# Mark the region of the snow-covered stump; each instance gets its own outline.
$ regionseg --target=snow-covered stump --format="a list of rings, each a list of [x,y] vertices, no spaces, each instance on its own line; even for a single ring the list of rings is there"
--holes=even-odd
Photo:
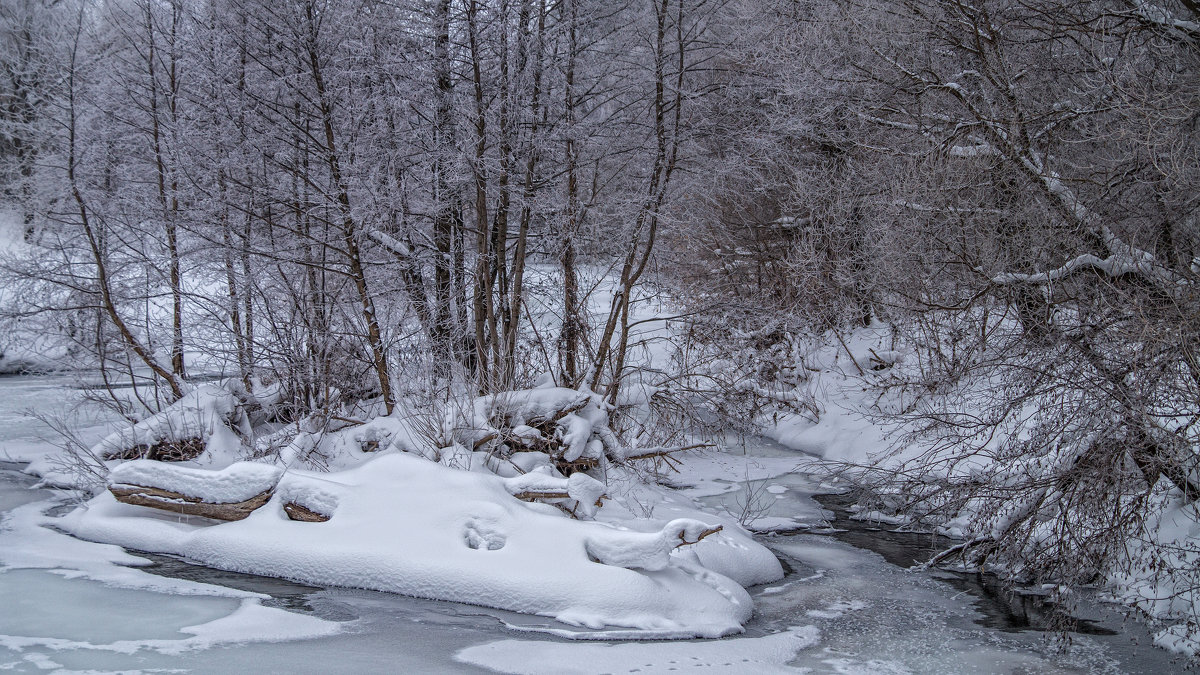
[[[236,463],[220,471],[210,471],[166,464],[152,460],[134,460],[114,468],[109,475],[109,491],[118,502],[225,521],[242,520],[269,501],[282,475],[282,469],[260,463],[242,462]]]

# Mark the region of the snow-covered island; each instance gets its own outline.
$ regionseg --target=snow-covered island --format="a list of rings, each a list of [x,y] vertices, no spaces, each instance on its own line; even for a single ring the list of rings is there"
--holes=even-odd
[[[182,463],[143,459],[111,461],[106,490],[61,520],[60,527],[80,537],[143,551],[173,554],[220,569],[270,575],[303,582],[395,592],[418,597],[456,601],[551,617],[562,623],[589,629],[624,628],[623,636],[650,638],[718,637],[741,631],[754,606],[744,587],[775,581],[784,575],[778,560],[733,519],[702,512],[683,497],[638,477],[634,462],[654,462],[661,449],[638,461],[626,447],[605,447],[603,439],[612,438],[604,401],[594,394],[550,386],[480,398],[458,427],[463,443],[436,448],[398,412],[333,432],[300,434],[271,461],[237,461],[253,451],[238,442],[237,423],[246,415],[233,393],[217,385],[201,385],[164,411],[102,440],[93,452],[98,456],[124,456],[130,448],[148,448],[195,439],[204,449]],[[234,521],[213,505],[243,504],[261,495],[265,497]],[[519,439],[525,452],[497,451],[505,439]],[[638,517],[631,504],[657,511],[658,518]],[[590,461],[590,473],[559,469]],[[299,520],[288,506],[320,517]],[[161,510],[187,514],[188,518],[164,519]]]
[[[740,632],[755,607],[744,587],[782,578],[780,563],[733,519],[705,514],[635,476],[623,447],[604,452],[607,416],[600,396],[552,387],[491,396],[476,401],[465,444],[438,448],[425,441],[399,413],[317,436],[303,434],[282,450],[279,461],[237,461],[248,449],[232,442],[242,409],[226,389],[206,383],[163,412],[101,441],[95,454],[120,454],[125,449],[199,438],[205,448],[195,458],[177,463],[151,460],[114,461],[106,490],[62,520],[60,526],[76,536],[145,551],[167,552],[214,567],[324,585],[350,586],[549,616],[568,625],[590,628],[627,628],[626,637],[663,638],[715,637]],[[271,497],[236,521],[220,522],[203,517],[205,505],[244,502],[264,493]],[[623,500],[653,504],[671,501],[670,518],[637,518]],[[495,453],[501,437],[544,442],[547,452]],[[578,470],[565,477],[555,463],[589,461],[605,483]],[[318,521],[295,520],[288,512],[289,503],[324,517]],[[167,520],[146,505],[195,516]],[[115,495],[142,495],[141,507],[119,502]],[[157,502],[131,488],[156,488]],[[327,470],[312,470],[317,457]]]

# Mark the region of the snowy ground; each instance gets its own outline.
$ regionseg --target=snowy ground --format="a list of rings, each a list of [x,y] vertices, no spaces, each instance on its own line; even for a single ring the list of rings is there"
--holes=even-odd
[[[792,569],[782,581],[751,588],[757,611],[744,635],[713,641],[595,643],[565,640],[553,634],[565,628],[548,619],[454,603],[420,600],[392,594],[334,588],[319,589],[176,564],[154,567],[175,577],[165,577],[137,567],[148,562],[118,548],[79,541],[53,529],[55,517],[72,505],[69,493],[31,489],[32,481],[7,463],[0,475],[0,608],[0,669],[22,672],[237,672],[252,668],[266,672],[471,672],[481,669],[515,673],[622,672],[1014,673],[1019,672],[1166,672],[1175,667],[1162,650],[1128,645],[1128,637],[1077,636],[1073,648],[1062,656],[1050,656],[1037,632],[1007,633],[983,626],[973,597],[931,577],[901,570],[876,555],[821,534],[829,514],[809,498],[822,487],[809,474],[790,472],[803,455],[759,438],[743,446],[731,442],[726,452],[691,456],[674,480],[715,512],[746,519],[760,527],[788,529],[799,533],[762,538]],[[39,448],[38,426],[20,417],[23,407],[55,406],[66,394],[69,380],[7,378],[0,380],[0,447],[16,459],[31,460]]]

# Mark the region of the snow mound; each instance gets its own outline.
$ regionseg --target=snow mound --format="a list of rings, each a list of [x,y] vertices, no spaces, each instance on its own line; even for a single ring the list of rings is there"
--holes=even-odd
[[[552,617],[564,623],[596,629],[608,626],[636,629],[641,637],[716,637],[738,632],[752,613],[752,600],[739,584],[715,568],[737,567],[723,556],[710,568],[693,549],[719,547],[751,568],[766,551],[758,545],[717,546],[726,532],[711,532],[696,546],[687,545],[712,527],[695,520],[670,522],[658,532],[635,532],[605,523],[569,519],[551,508],[514,499],[504,478],[488,474],[454,470],[409,454],[388,451],[353,469],[326,474],[292,470],[283,475],[270,502],[241,521],[213,524],[208,521],[160,517],[156,512],[116,502],[107,492],[62,519],[61,527],[80,537],[143,550],[176,554],[221,569],[282,577],[310,583],[356,587],[480,605]],[[289,521],[282,505],[299,494],[311,505],[337,509],[333,519],[323,523]],[[569,485],[567,490],[594,492],[595,485]],[[142,469],[136,465],[127,472],[140,477]]]
[[[588,538],[586,545],[588,554],[603,564],[642,569],[654,571],[667,568],[672,562],[671,553],[684,542],[695,543],[713,529],[705,523],[689,519],[678,519],[668,523],[661,531],[652,533],[638,532],[615,532]]]

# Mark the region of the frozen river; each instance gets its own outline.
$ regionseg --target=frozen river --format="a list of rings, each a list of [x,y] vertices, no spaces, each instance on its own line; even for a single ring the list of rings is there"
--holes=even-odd
[[[461,672],[564,673],[688,672],[721,673],[813,672],[820,673],[1164,673],[1182,668],[1166,653],[1150,646],[1146,631],[1104,608],[1085,603],[1074,610],[1093,621],[1062,650],[1053,649],[1037,629],[1041,612],[1036,601],[1020,601],[963,577],[914,573],[902,569],[922,541],[834,518],[812,498],[822,488],[811,475],[789,471],[801,457],[766,440],[691,459],[679,479],[690,494],[715,510],[753,510],[756,516],[791,522],[796,533],[762,538],[790,567],[785,580],[752,589],[758,611],[743,635],[716,641],[647,642],[583,642],[555,638],[551,620],[476,607],[352,589],[310,587],[279,580],[210,570],[179,561],[76,540],[53,530],[53,518],[77,503],[70,492],[36,488],[21,464],[47,450],[45,424],[26,415],[29,409],[60,414],[75,395],[78,377],[0,377],[0,460],[0,513],[0,672],[184,672],[207,673]]]

